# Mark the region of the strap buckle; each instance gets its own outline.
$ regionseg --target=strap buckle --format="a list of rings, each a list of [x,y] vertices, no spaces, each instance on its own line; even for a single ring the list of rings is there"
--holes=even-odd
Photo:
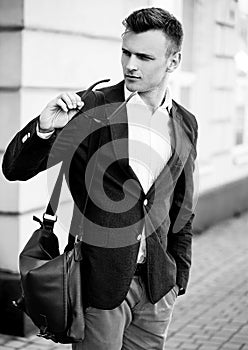
[[[43,224],[45,228],[49,230],[53,230],[54,225],[57,220],[57,215],[52,215],[45,213],[43,215]]]
[[[55,222],[57,221],[57,215],[52,215],[45,213],[43,215],[43,220]]]

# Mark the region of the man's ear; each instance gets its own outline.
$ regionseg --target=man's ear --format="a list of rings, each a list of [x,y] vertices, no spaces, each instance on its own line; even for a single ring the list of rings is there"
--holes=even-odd
[[[181,60],[181,52],[177,52],[172,54],[171,54],[168,59],[167,66],[167,67],[166,71],[170,73],[174,71],[179,65]]]

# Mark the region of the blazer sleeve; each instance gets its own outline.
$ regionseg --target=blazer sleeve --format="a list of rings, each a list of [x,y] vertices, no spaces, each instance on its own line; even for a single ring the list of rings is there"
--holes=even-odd
[[[87,160],[89,135],[92,131],[92,119],[98,109],[92,108],[98,104],[98,98],[92,90],[84,99],[84,106],[70,121],[64,128],[56,129],[53,135],[48,139],[42,139],[37,134],[36,129],[39,117],[35,118],[31,121],[20,131],[16,134],[8,146],[3,157],[2,168],[3,174],[9,181],[20,180],[26,180],[31,178],[40,172],[49,168],[62,161],[67,163],[68,169],[76,151],[80,149],[80,166],[84,166]],[[85,91],[77,92],[81,99]]]
[[[11,141],[6,150],[3,157],[2,168],[3,173],[6,178],[10,181],[19,180],[27,180],[46,168],[47,158],[48,155],[55,137],[55,135],[51,135],[53,136],[47,140],[39,138],[36,132],[36,126],[38,121],[38,117],[28,123],[22,130],[17,133]]]
[[[88,135],[89,127],[90,122],[85,118],[72,119],[63,129],[56,129],[53,135],[48,139],[43,139],[38,136],[36,130],[38,119],[38,117],[31,121],[20,131],[16,134],[8,146],[3,157],[2,168],[3,174],[9,181],[22,180],[28,180],[40,172],[49,168],[62,161],[67,162],[69,166],[75,151],[80,147],[80,155],[83,162],[87,157],[87,144],[86,139]]]
[[[179,295],[184,294],[187,286],[191,264],[192,246],[192,224],[194,216],[194,182],[193,175],[195,167],[195,163],[197,152],[196,153],[197,134],[198,136],[196,120],[192,132],[193,137],[192,140],[192,147],[184,166],[184,167],[175,185],[172,203],[170,210],[170,226],[168,234],[168,250],[175,259],[177,267],[177,275],[176,282],[179,287]]]

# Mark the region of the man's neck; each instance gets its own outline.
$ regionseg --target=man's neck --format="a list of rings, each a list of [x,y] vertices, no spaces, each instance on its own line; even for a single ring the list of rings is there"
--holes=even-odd
[[[154,111],[161,105],[164,100],[167,88],[167,84],[163,84],[163,86],[157,89],[148,91],[146,92],[138,92],[139,95],[147,106],[153,111]]]

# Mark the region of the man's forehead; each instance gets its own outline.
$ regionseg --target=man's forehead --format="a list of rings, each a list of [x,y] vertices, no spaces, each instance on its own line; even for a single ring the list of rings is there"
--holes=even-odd
[[[140,53],[151,54],[162,51],[164,52],[164,50],[169,44],[169,40],[167,40],[164,34],[161,30],[150,30],[145,32],[139,33],[135,33],[131,31],[127,31],[123,33],[122,40],[122,47],[125,49],[129,50],[133,53]]]

